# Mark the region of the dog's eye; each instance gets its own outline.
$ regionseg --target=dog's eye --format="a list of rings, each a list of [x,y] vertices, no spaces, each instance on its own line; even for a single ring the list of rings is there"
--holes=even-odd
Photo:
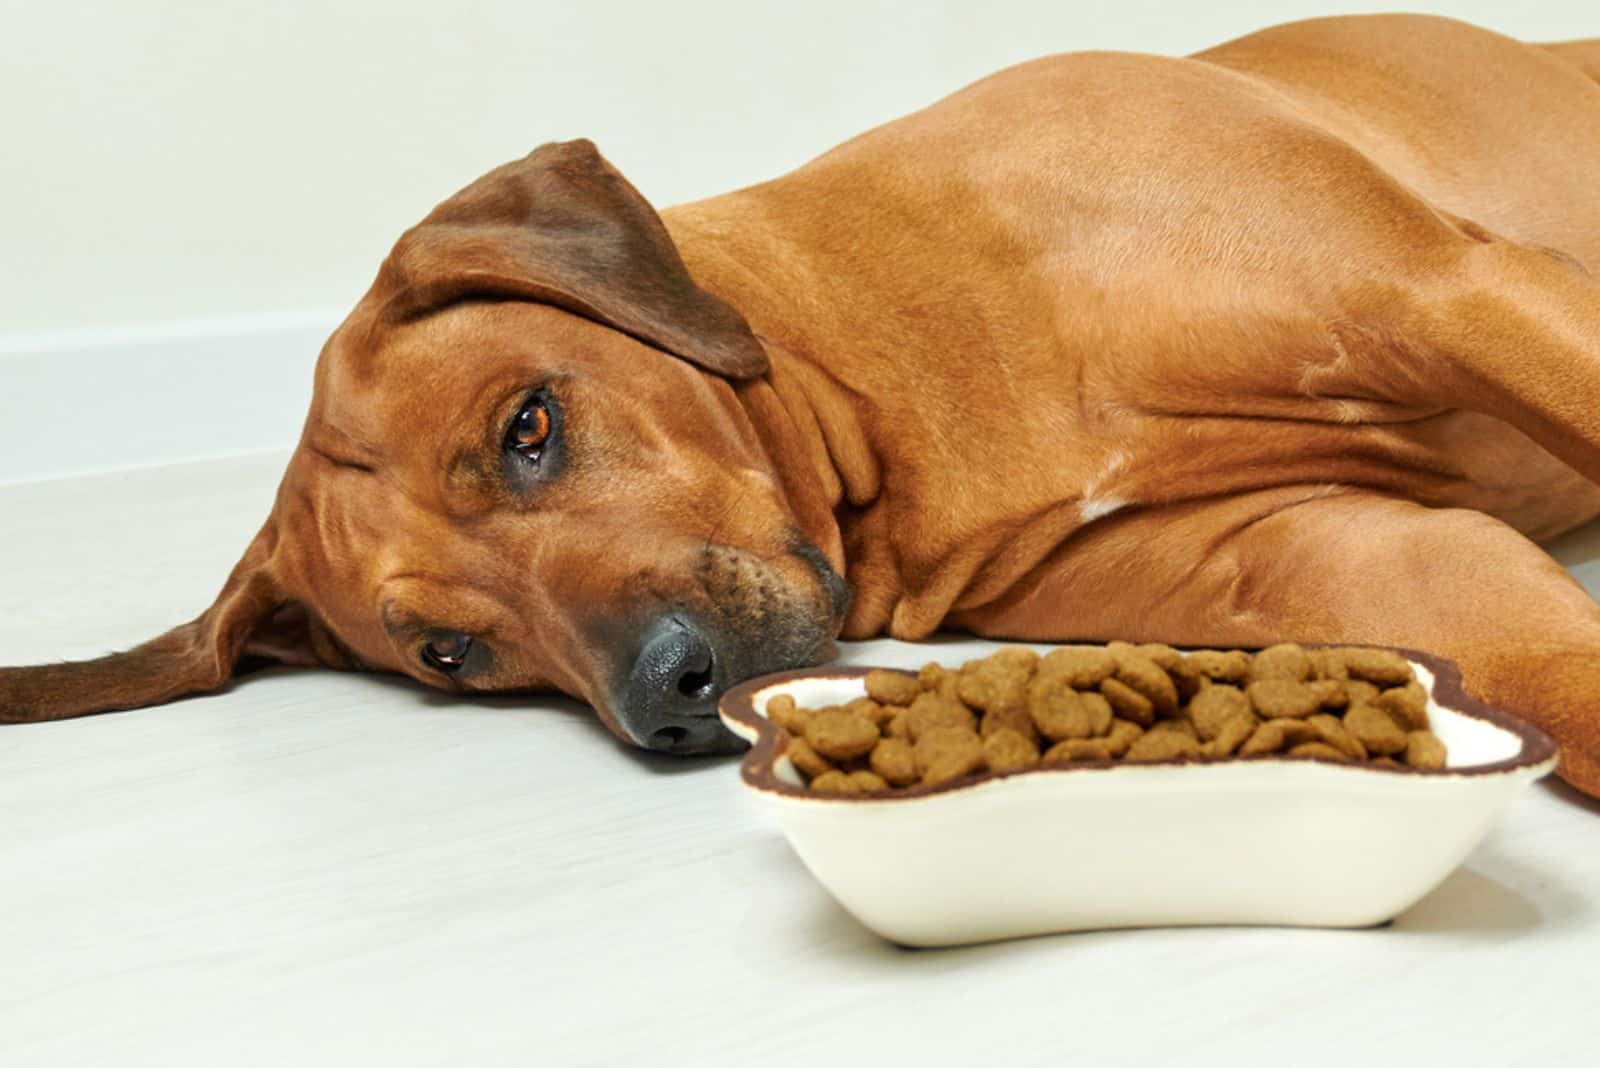
[[[514,418],[508,430],[505,445],[507,449],[534,463],[539,460],[552,432],[552,420],[548,402],[543,394],[538,394],[528,400]]]
[[[421,657],[425,664],[438,671],[448,674],[460,670],[473,644],[473,639],[466,634],[455,633],[442,636],[429,641],[422,648]]]

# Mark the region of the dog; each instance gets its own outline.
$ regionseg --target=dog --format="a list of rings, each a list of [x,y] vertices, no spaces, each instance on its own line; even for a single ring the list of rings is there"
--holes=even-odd
[[[310,413],[267,520],[209,610],[146,645],[89,662],[0,669],[0,719],[28,723],[148,705],[224,686],[243,664],[266,661],[404,673],[430,687],[463,694],[557,689],[587,702],[624,742],[679,754],[736,749],[713,713],[718,695],[736,680],[824,658],[834,637],[922,639],[941,627],[999,639],[1258,646],[1282,640],[1400,644],[1456,659],[1474,695],[1538,721],[1561,743],[1560,775],[1592,795],[1600,785],[1600,608],[1536,544],[1600,515],[1600,284],[1586,265],[1600,264],[1600,39],[1534,46],[1446,19],[1388,15],[1282,25],[1182,59],[1122,53],[1072,53],[1021,64],[853,140],[778,180],[658,213],[586,140],[546,145],[470,184],[402,236],[319,358]]]

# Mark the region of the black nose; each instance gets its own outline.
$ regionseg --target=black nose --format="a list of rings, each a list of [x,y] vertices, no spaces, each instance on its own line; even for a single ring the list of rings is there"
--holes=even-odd
[[[707,634],[686,617],[674,615],[655,620],[645,631],[625,689],[616,707],[617,717],[636,743],[649,749],[682,754],[738,751],[745,744],[727,730],[716,716],[716,704],[728,682],[728,671]]]

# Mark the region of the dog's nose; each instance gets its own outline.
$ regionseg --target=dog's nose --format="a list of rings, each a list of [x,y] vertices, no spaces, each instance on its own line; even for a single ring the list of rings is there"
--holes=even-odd
[[[658,619],[646,629],[624,694],[616,710],[619,719],[638,744],[653,750],[682,754],[738,751],[744,744],[723,726],[716,715],[716,703],[727,683],[727,666],[720,661],[713,642],[701,628],[682,616],[673,615]]]

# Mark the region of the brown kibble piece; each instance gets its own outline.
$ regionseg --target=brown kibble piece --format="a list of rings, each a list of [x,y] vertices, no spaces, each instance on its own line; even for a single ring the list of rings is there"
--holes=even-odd
[[[1305,723],[1317,732],[1317,741],[1335,747],[1352,760],[1365,760],[1369,757],[1366,749],[1344,726],[1339,717],[1323,713],[1308,718]]]
[[[1346,729],[1372,755],[1392,755],[1405,752],[1407,748],[1407,735],[1382,708],[1370,703],[1361,703],[1351,707],[1344,717],[1343,722]]]
[[[894,715],[901,711],[898,707],[881,704],[869,697],[861,697],[848,702],[844,707],[846,711],[863,716],[870,721],[881,730]]]
[[[1030,675],[1025,671],[1007,668],[982,670],[962,675],[957,684],[957,692],[961,701],[972,708],[990,712],[1012,707],[1025,708]]]
[[[1177,668],[1169,672],[1181,703],[1189,701],[1202,689],[1213,684],[1209,678],[1188,668],[1186,662],[1180,662]]]
[[[1124,757],[1128,762],[1151,762],[1172,760],[1200,755],[1200,746],[1196,739],[1178,731],[1152,729],[1146,732],[1131,744]]]
[[[922,668],[918,677],[919,684],[924,691],[934,693],[951,701],[959,701],[958,688],[961,674],[936,663],[929,663]]]
[[[1321,742],[1306,742],[1293,747],[1288,751],[1288,755],[1298,757],[1315,757],[1346,762],[1351,758],[1347,755],[1331,745]]]
[[[1137,653],[1130,648],[1130,652],[1118,657],[1115,679],[1148,699],[1158,716],[1170,715],[1177,709],[1178,697],[1176,688],[1170,675],[1152,660]]]
[[[1285,739],[1285,744],[1291,747],[1305,742],[1319,741],[1319,735],[1316,729],[1312,727],[1307,719],[1283,718],[1270,721],[1277,724]]]
[[[1343,681],[1331,679],[1313,681],[1309,685],[1318,695],[1320,706],[1324,708],[1345,708],[1349,702],[1348,684]]]
[[[924,693],[917,697],[906,713],[909,739],[914,743],[926,732],[942,727],[958,727],[973,733],[976,729],[976,720],[971,711],[962,704],[932,694]]]
[[[1272,679],[1287,679],[1298,683],[1311,677],[1313,670],[1312,660],[1305,649],[1297,644],[1287,643],[1271,646],[1258,652],[1252,660],[1249,678],[1253,681]]]
[[[1099,692],[1084,692],[1080,696],[1090,715],[1091,737],[1104,736],[1110,729],[1115,717],[1114,712],[1108,700]]]
[[[1264,719],[1307,717],[1321,708],[1321,695],[1315,687],[1306,683],[1282,679],[1269,679],[1249,684],[1247,691],[1251,704]]]
[[[813,779],[830,771],[836,770],[832,764],[815,751],[805,739],[797,736],[788,741],[785,752],[794,767],[809,779]]]
[[[1037,747],[1039,736],[1029,711],[1025,708],[1006,708],[985,714],[982,718],[980,726],[981,737],[987,738],[997,731],[1004,730],[1012,730],[1021,735],[1033,745]]]
[[[1318,740],[1317,731],[1304,720],[1284,718],[1269,721],[1260,725],[1238,751],[1240,755],[1256,755],[1279,752],[1286,748]]]
[[[902,787],[916,782],[920,777],[911,745],[904,738],[890,738],[882,739],[872,750],[869,763],[872,770],[893,786]]]
[[[1014,646],[1000,649],[987,658],[991,669],[1002,669],[1012,672],[1021,672],[1026,675],[1031,675],[1037,668],[1041,660],[1040,654],[1026,647]]]
[[[1244,719],[1247,725],[1244,735],[1240,736],[1240,742],[1254,729],[1255,717],[1249,700],[1243,692],[1231,685],[1210,685],[1196,694],[1188,706],[1188,717],[1194,724],[1199,738],[1204,741],[1210,741],[1217,737],[1231,720]]]
[[[1109,730],[1113,716],[1112,707],[1104,697],[1095,693],[1079,693],[1063,685],[1036,695],[1030,704],[1029,711],[1035,726],[1042,736],[1054,742],[1077,738],[1086,738],[1104,733]]]
[[[779,694],[772,697],[766,705],[766,715],[769,720],[792,735],[802,736],[812,714],[810,710],[798,708],[794,698],[788,694]]]
[[[816,777],[810,784],[812,790],[820,793],[851,794],[860,792],[858,786],[847,773],[836,770],[830,770]]]
[[[1445,745],[1437,736],[1428,731],[1416,730],[1407,734],[1407,743],[1404,753],[1405,763],[1414,768],[1438,769],[1445,767],[1447,754]]]
[[[970,730],[949,726],[935,728],[922,735],[913,747],[914,757],[923,784],[939,783],[967,774],[979,768],[983,761],[983,745],[977,734]]]
[[[1107,735],[1103,740],[1112,759],[1122,758],[1133,742],[1143,734],[1143,729],[1139,724],[1120,718],[1115,718]]]
[[[883,670],[872,670],[866,676],[864,682],[867,694],[874,700],[884,705],[908,707],[921,691],[918,679],[897,671]]]
[[[1344,662],[1342,653],[1336,649],[1314,649],[1307,651],[1313,665],[1313,677],[1322,680],[1342,681],[1350,677]]]
[[[1112,759],[1110,751],[1105,739],[1069,739],[1057,743],[1047,750],[1041,759],[1043,763],[1050,764],[1091,761],[1103,761]]]
[[[1419,682],[1414,680],[1403,685],[1384,690],[1378,695],[1374,702],[1391,716],[1400,727],[1409,731],[1425,731],[1430,726],[1427,711],[1428,695]]]
[[[878,743],[880,733],[875,723],[858,713],[838,708],[829,708],[814,713],[805,729],[805,740],[822,756],[834,761],[847,761],[866,754]]]
[[[1409,662],[1399,655],[1386,650],[1362,648],[1346,648],[1341,651],[1344,664],[1351,677],[1362,679],[1384,686],[1397,686],[1413,680],[1413,674]]]
[[[1264,723],[1259,726],[1237,751],[1242,756],[1262,755],[1276,753],[1282,750],[1286,740],[1280,726],[1273,723]]]
[[[1350,679],[1343,683],[1346,694],[1346,705],[1351,706],[1375,701],[1380,692],[1379,688],[1372,683],[1362,680]]]
[[[889,784],[884,778],[869,770],[857,770],[849,773],[848,778],[856,790],[863,793],[880,792],[889,789]]]
[[[1182,670],[1187,673],[1202,676],[1216,682],[1242,683],[1249,674],[1251,663],[1249,655],[1239,650],[1224,652],[1213,650],[1202,650],[1188,654],[1184,659]]]
[[[1198,734],[1192,721],[1186,718],[1175,718],[1157,721],[1146,733],[1174,733],[1189,738],[1198,742]]]
[[[982,747],[985,761],[989,770],[997,772],[1011,772],[1031,767],[1039,762],[1039,754],[1036,745],[1026,737],[1009,727],[1001,727],[984,738]]]
[[[1225,721],[1216,735],[1202,746],[1203,755],[1218,757],[1230,756],[1255,732],[1258,720],[1252,714],[1232,718]]]
[[[1115,678],[1107,678],[1100,683],[1100,692],[1110,704],[1117,716],[1141,726],[1147,726],[1154,721],[1154,706],[1147,697]]]
[[[1098,685],[1115,671],[1116,660],[1106,649],[1091,647],[1066,647],[1053,651],[1042,658],[1039,664],[1036,675],[1039,679],[1048,679],[1052,682],[1063,682],[1069,686],[1080,689],[1089,689]]]
[[[1135,647],[1134,652],[1154,662],[1164,670],[1171,672],[1177,668],[1183,659],[1182,654],[1171,646],[1161,643],[1145,643]]]

